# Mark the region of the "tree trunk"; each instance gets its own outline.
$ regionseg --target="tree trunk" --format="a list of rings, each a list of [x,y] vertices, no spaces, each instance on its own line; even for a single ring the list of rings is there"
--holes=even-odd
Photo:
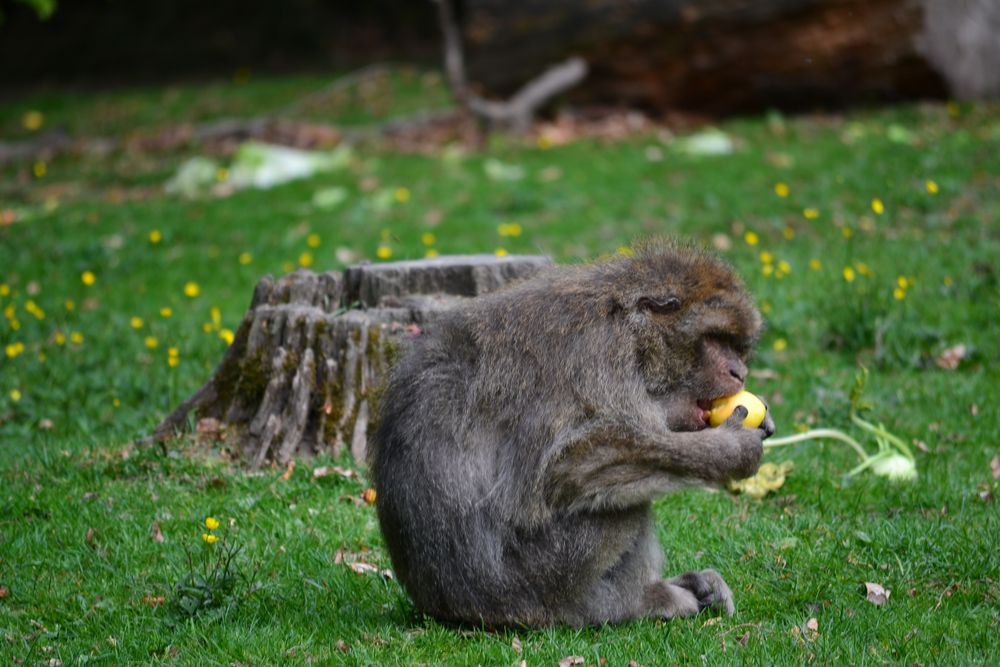
[[[639,3],[614,0],[528,0],[516,4],[497,0],[465,0],[463,34],[470,79],[484,86],[486,94],[504,96],[544,65],[573,56],[583,57],[591,67],[586,81],[569,93],[572,101],[643,107],[657,112],[676,111],[716,115],[777,109],[796,110],[954,94],[983,96],[1000,93],[1000,3],[994,0],[648,0]]]
[[[243,459],[254,469],[272,461],[283,465],[294,457],[322,453],[339,454],[346,445],[357,462],[364,460],[368,432],[376,424],[375,406],[386,371],[407,340],[454,305],[535,273],[551,264],[547,258],[536,256],[451,256],[432,259],[350,267],[342,273],[319,273],[301,269],[278,280],[267,275],[258,282],[249,308],[221,362],[207,382],[163,420],[153,435],[161,441],[188,427],[192,413],[201,425],[212,419],[210,430],[222,429],[232,435]]]

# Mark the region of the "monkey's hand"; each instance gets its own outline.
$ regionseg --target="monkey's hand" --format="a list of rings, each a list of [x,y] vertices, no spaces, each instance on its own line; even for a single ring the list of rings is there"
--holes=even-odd
[[[718,572],[712,569],[697,571],[691,571],[669,579],[656,581],[648,585],[644,593],[643,601],[645,615],[671,618],[692,616],[707,608],[721,611],[728,615],[733,615],[735,609],[731,590]]]
[[[774,432],[774,423],[768,412],[759,428],[745,428],[742,424],[748,413],[744,406],[737,406],[728,419],[714,432],[721,442],[714,443],[724,451],[718,460],[720,481],[750,477],[757,472],[763,452],[763,440]]]

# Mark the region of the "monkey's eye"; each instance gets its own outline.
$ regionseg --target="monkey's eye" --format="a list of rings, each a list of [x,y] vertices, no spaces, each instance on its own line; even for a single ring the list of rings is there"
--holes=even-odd
[[[661,314],[675,312],[682,306],[679,297],[671,296],[664,299],[658,299],[650,297],[643,297],[638,300],[637,305],[640,309],[647,310],[651,312]]]

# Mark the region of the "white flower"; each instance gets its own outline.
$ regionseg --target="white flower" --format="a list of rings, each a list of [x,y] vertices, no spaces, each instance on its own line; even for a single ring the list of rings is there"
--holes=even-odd
[[[892,480],[907,481],[916,479],[917,475],[916,466],[912,460],[901,454],[894,454],[888,457],[879,459],[871,465],[871,471],[878,475],[886,477]]]

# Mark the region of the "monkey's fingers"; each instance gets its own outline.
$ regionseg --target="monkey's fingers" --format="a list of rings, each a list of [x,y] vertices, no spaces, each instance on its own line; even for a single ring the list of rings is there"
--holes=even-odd
[[[759,428],[763,430],[765,439],[774,434],[776,427],[769,408],[768,406],[764,419]]]
[[[731,414],[721,426],[725,428],[740,429],[743,427],[743,422],[749,414],[747,407],[738,404]]]
[[[691,571],[668,580],[669,583],[691,591],[698,601],[699,610],[710,608],[722,611],[727,615],[733,615],[735,611],[733,596],[731,590],[719,573],[712,568],[699,571]]]

